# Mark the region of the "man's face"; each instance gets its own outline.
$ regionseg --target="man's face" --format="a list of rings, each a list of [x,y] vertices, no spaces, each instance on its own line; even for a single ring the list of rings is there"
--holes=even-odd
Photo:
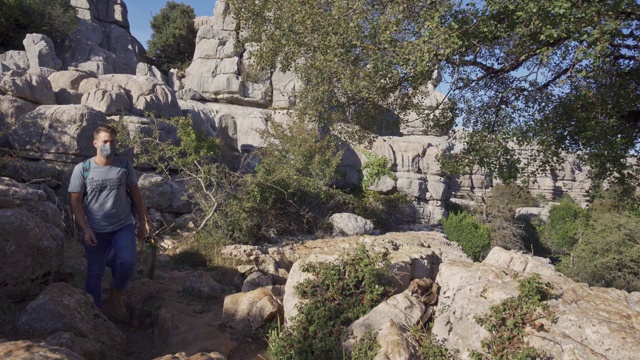
[[[100,154],[100,148],[108,143],[112,149],[115,149],[116,141],[115,135],[107,132],[100,132],[97,136],[93,141],[93,146],[97,148],[97,153]]]
[[[110,133],[104,132],[100,132],[94,140],[93,143],[94,147],[98,148],[99,147],[104,144],[110,143],[114,147],[116,143],[116,139],[114,135]]]

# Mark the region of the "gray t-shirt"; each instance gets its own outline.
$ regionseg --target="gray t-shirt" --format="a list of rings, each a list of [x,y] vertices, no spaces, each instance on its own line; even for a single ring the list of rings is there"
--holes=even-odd
[[[138,185],[136,175],[131,163],[127,161],[126,171],[121,165],[119,158],[115,157],[112,165],[99,165],[95,162],[95,158],[90,158],[91,166],[86,181],[83,177],[83,163],[76,165],[72,174],[68,191],[72,193],[84,193],[84,208],[89,226],[95,232],[109,232],[117,230],[126,225],[133,223],[134,219],[131,210],[131,206],[126,186]]]

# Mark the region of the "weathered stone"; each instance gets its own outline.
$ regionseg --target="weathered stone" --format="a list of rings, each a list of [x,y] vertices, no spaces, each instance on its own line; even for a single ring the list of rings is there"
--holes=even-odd
[[[157,81],[164,82],[162,83],[168,84],[166,76],[158,69],[154,66],[146,63],[141,62],[137,64],[136,71],[136,76],[149,77]]]
[[[68,349],[79,355],[83,358],[89,360],[96,360],[100,359],[101,352],[100,345],[94,341],[84,338],[79,337],[70,332],[60,332],[46,338],[44,341],[47,345]]]
[[[57,159],[61,161],[76,162],[95,155],[95,149],[92,144],[93,138],[93,131],[99,126],[106,124],[106,117],[100,112],[85,105],[58,105],[54,106],[42,106],[22,116],[19,120],[18,125],[9,133],[9,139],[15,148],[29,152],[28,156],[35,158]]]
[[[61,60],[56,56],[53,41],[48,36],[40,34],[27,34],[23,42],[29,62],[29,68],[36,68],[41,67],[50,68],[56,70],[60,70],[62,66]]]
[[[131,75],[121,74],[103,75],[97,79],[110,82],[124,88],[131,103],[131,107],[130,111],[132,114],[143,115],[150,113],[160,117],[173,117],[182,115],[181,111],[174,93],[166,84],[149,77],[139,77]]]
[[[223,322],[228,326],[238,330],[252,332],[262,327],[283,314],[283,305],[278,299],[281,293],[281,289],[276,286],[272,287],[264,287],[248,292],[242,292],[226,296],[224,302],[222,317]]]
[[[191,356],[187,356],[184,352],[174,354],[166,355],[153,359],[155,360],[227,360],[227,358],[221,354],[217,352],[203,353],[204,352],[197,353]]]
[[[389,176],[385,175],[374,182],[374,184],[370,186],[367,190],[374,191],[383,194],[393,194],[397,189],[396,185],[396,181]]]
[[[25,70],[29,68],[29,60],[26,51],[21,51],[11,50],[4,53],[0,54],[0,63],[6,65],[8,69],[15,70]],[[0,73],[2,72],[0,68]]]
[[[209,107],[196,101],[189,101],[177,100],[180,107],[185,114],[190,115],[193,122],[193,128],[206,136],[211,137],[215,136],[216,124],[215,120],[216,118],[217,112]]]
[[[38,105],[32,103],[12,96],[0,95],[0,133],[7,131],[15,126],[19,117],[35,109]]]
[[[34,75],[21,71],[11,71],[4,74],[4,78],[0,82],[0,93],[20,98],[33,103],[49,105],[56,103],[55,95],[47,78],[38,75]]]
[[[522,217],[530,219],[536,217],[546,221],[548,220],[550,208],[534,207],[523,207],[521,208],[517,208],[515,217],[517,218]]]
[[[373,360],[385,360],[400,359],[415,360],[422,359],[419,351],[419,347],[414,338],[409,334],[407,329],[396,323],[395,321],[390,320],[378,331],[377,341],[380,346],[380,349]]]
[[[427,199],[427,184],[424,178],[418,174],[408,173],[397,173],[398,180],[396,181],[398,192],[420,199]]]
[[[329,220],[333,227],[333,231],[334,235],[344,236],[348,236],[370,234],[374,231],[374,227],[372,222],[357,215],[348,213],[338,213],[331,216]]]
[[[557,316],[557,321],[551,322],[543,318],[538,321],[543,331],[525,328],[525,342],[552,358],[576,359],[584,358],[585,354],[594,359],[631,359],[636,357],[636,350],[627,345],[640,342],[640,310],[637,305],[637,295],[614,289],[590,288],[585,284],[578,284],[557,273],[546,260],[494,247],[487,261],[480,264],[448,262],[441,265],[437,280],[441,287],[438,308],[432,332],[437,339],[443,340],[448,349],[459,349],[462,358],[469,358],[471,350],[482,351],[480,342],[491,334],[474,319],[487,313],[490,307],[510,297],[518,295],[518,282],[530,274],[537,273],[541,275],[541,280],[552,284],[554,293],[561,295],[547,302],[549,309]]]
[[[199,271],[191,273],[184,283],[182,289],[186,292],[193,294],[200,297],[207,298],[219,298],[225,291],[223,287],[219,284],[214,281],[206,272],[202,271]]]
[[[129,316],[128,323],[136,327],[147,327],[152,325],[152,319],[155,314],[163,303],[164,299],[161,294],[162,290],[161,285],[147,278],[142,278],[137,280],[129,282],[124,292],[124,302]],[[161,258],[159,255],[157,261]]]
[[[450,199],[451,193],[447,183],[444,178],[437,176],[430,175],[432,176],[427,176],[427,188],[428,194],[427,196],[429,200],[437,200],[442,201]]]
[[[271,80],[273,88],[273,108],[280,109],[290,109],[294,107],[296,103],[296,94],[302,89],[302,84],[298,77],[292,72],[284,72],[278,67],[273,74]]]
[[[4,359],[21,360],[85,360],[85,358],[67,349],[40,343],[35,343],[28,340],[16,341],[0,342],[0,358]]]
[[[249,292],[262,287],[273,285],[273,280],[270,276],[259,271],[255,271],[248,276],[245,280],[242,286],[242,292]]]
[[[378,334],[389,321],[392,321],[401,327],[410,328],[421,321],[426,310],[425,306],[418,298],[411,296],[406,290],[405,292],[395,295],[377,306],[364,316],[349,326],[346,344],[347,346],[355,340],[363,338],[368,333]]]
[[[89,78],[95,77],[95,74],[85,71],[75,69],[75,70],[58,71],[50,75],[48,78],[54,91],[57,92],[61,90],[79,90],[79,87],[82,81]]]
[[[36,294],[56,276],[62,265],[64,245],[64,235],[60,228],[60,214],[55,218],[56,206],[46,202],[46,194],[41,191],[32,189],[27,186],[5,178],[0,178],[0,198],[5,199],[3,203],[11,202],[12,206],[0,208],[0,226],[3,234],[0,238],[0,255],[4,260],[4,266],[0,270],[0,288],[4,294],[15,301],[22,300],[30,295]]]
[[[153,208],[157,210],[168,210],[171,205],[172,194],[170,181],[162,176],[154,173],[147,173],[141,175],[138,181],[139,186],[145,200],[145,205],[149,208]]]
[[[62,332],[70,332],[79,337],[91,340],[100,345],[100,358],[107,359],[122,359],[124,354],[125,337],[116,326],[109,321],[95,305],[91,296],[82,290],[74,288],[66,283],[56,283],[49,286],[32,302],[28,306],[20,316],[17,325],[20,332],[27,334],[36,334],[40,336],[47,336]]]
[[[117,92],[101,89],[97,89],[84,94],[81,100],[81,104],[89,106],[97,110],[102,112],[106,115],[113,115],[122,114],[128,112],[130,108],[130,104],[129,100],[124,92]]]

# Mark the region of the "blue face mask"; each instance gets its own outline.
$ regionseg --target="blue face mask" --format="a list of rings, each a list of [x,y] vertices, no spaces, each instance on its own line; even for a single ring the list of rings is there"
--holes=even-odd
[[[103,157],[108,158],[113,156],[115,152],[115,146],[113,146],[109,143],[105,143],[107,144],[102,144],[100,147],[100,153]]]

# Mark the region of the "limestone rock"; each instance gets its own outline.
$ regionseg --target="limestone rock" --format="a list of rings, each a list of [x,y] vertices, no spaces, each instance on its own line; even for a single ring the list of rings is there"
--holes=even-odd
[[[249,292],[262,287],[267,286],[273,285],[273,280],[270,276],[259,271],[255,271],[250,274],[245,280],[242,286],[242,292]]]
[[[517,208],[515,217],[533,218],[536,217],[542,219],[543,221],[547,221],[549,216],[549,208],[535,207],[523,207],[521,208]]]
[[[338,213],[331,216],[329,220],[333,227],[333,231],[334,235],[348,236],[370,234],[374,231],[374,227],[372,222],[357,215],[348,213]]]
[[[296,93],[300,91],[302,87],[302,83],[296,75],[292,72],[284,72],[281,68],[277,68],[272,77],[271,80],[273,88],[273,99],[272,107],[278,109],[290,109],[294,107],[296,103]]]
[[[62,332],[70,332],[79,337],[88,339],[100,344],[101,351],[100,358],[117,360],[122,358],[125,344],[125,337],[116,326],[109,321],[95,305],[90,295],[65,283],[56,283],[47,287],[34,301],[30,303],[20,316],[18,322],[19,331],[26,334],[37,334],[41,336],[47,336]]]
[[[281,292],[279,287],[263,287],[252,291],[233,294],[225,297],[222,316],[222,320],[226,325],[238,330],[242,330],[252,332],[262,327],[283,314],[283,305],[277,298]]]
[[[174,354],[166,355],[153,359],[155,360],[227,360],[227,358],[221,354],[216,352],[206,353],[201,352],[195,354],[191,356],[187,356],[184,352]]]
[[[144,115],[147,113],[152,113],[159,117],[173,117],[182,115],[181,111],[174,93],[169,87],[162,82],[149,77],[141,77],[123,74],[113,74],[99,76],[99,80],[107,81],[124,88],[131,103],[130,113],[138,115]]]
[[[619,290],[594,287],[576,283],[554,271],[552,266],[542,259],[519,253],[496,248],[491,251],[489,260],[480,264],[449,262],[441,265],[437,280],[441,287],[438,309],[432,332],[437,339],[444,340],[448,349],[459,349],[462,358],[468,358],[471,350],[481,350],[480,342],[490,334],[475,321],[475,317],[487,313],[490,307],[510,297],[518,295],[518,281],[533,273],[540,273],[541,280],[552,284],[557,297],[547,302],[551,311],[557,316],[557,321],[553,323],[543,319],[539,320],[545,331],[526,330],[525,342],[553,358],[576,359],[582,358],[599,359],[635,359],[638,351],[627,345],[640,342],[640,310],[637,305],[638,296]]]
[[[84,360],[85,358],[69,350],[59,347],[52,346],[40,343],[35,343],[28,340],[21,340],[19,341],[0,342],[0,358],[4,359],[23,360]]]
[[[39,75],[33,75],[23,71],[11,71],[4,74],[4,76],[0,82],[0,94],[9,95],[20,98],[33,103],[48,105],[56,104],[56,99],[50,83],[47,78]]]
[[[53,41],[48,36],[40,34],[27,34],[23,42],[29,62],[29,67],[32,68],[44,67],[56,70],[60,70],[62,66],[61,60],[56,56]]]
[[[389,176],[385,175],[379,179],[371,186],[367,190],[374,191],[383,194],[393,194],[397,189],[396,185],[396,181]]]
[[[168,84],[166,76],[158,69],[154,66],[146,63],[141,62],[137,64],[136,71],[136,76],[145,77],[149,77],[157,81],[164,82],[162,83]]]
[[[191,101],[177,100],[180,107],[185,114],[190,115],[193,122],[193,128],[208,137],[212,137],[215,136],[216,130],[216,124],[215,120],[217,116],[217,112],[209,107],[196,101]]]
[[[154,173],[147,173],[141,175],[138,181],[139,186],[145,200],[145,205],[149,208],[153,208],[157,210],[168,210],[171,205],[171,190],[170,181],[162,176]]]
[[[100,345],[94,341],[84,338],[79,337],[70,332],[60,332],[46,338],[44,341],[47,345],[68,349],[79,355],[85,359],[99,359],[101,354]]]
[[[94,129],[106,123],[106,117],[100,112],[84,105],[56,105],[54,106],[42,106],[20,117],[18,125],[9,133],[9,140],[15,148],[28,152],[29,157],[37,158],[54,159],[62,161],[77,162],[95,155],[95,149],[92,144]]]
[[[52,74],[48,77],[56,96],[57,103],[61,105],[66,104],[80,104],[83,93],[79,92],[79,87],[83,80],[90,78],[94,78],[96,75],[88,71],[84,71],[77,69],[73,69],[74,70],[59,71]]]
[[[205,298],[219,298],[224,292],[224,288],[216,282],[204,271],[197,271],[189,275],[182,287],[183,291]]]
[[[115,115],[125,113],[129,111],[130,105],[129,100],[124,92],[118,92],[102,89],[97,89],[84,94],[81,100],[81,104],[89,106],[97,110],[102,112],[106,115]]]
[[[365,337],[368,333],[372,333],[378,336],[382,329],[386,327],[389,322],[393,322],[400,327],[409,329],[421,321],[426,310],[425,305],[415,297],[411,296],[407,291],[393,296],[377,306],[364,316],[356,321],[347,328],[347,340],[342,344],[346,347],[350,349],[356,341]]]
[[[128,283],[123,295],[126,308],[129,315],[128,323],[136,327],[144,327],[151,326],[153,317],[163,303],[162,290],[161,285],[147,278],[142,278]]]
[[[416,360],[421,359],[418,345],[405,328],[390,319],[378,332],[377,341],[380,346],[380,349],[373,360],[386,360],[399,359]]]
[[[22,300],[30,295],[37,294],[47,284],[51,282],[62,266],[64,245],[64,235],[60,228],[60,213],[55,219],[56,208],[53,204],[46,202],[46,193],[33,189],[9,179],[0,177],[0,198],[5,206],[0,207],[0,226],[3,235],[0,239],[0,255],[4,260],[5,265],[0,270],[0,288],[5,295],[15,301]]]
[[[9,130],[15,126],[19,117],[35,109],[37,105],[32,103],[12,96],[0,95],[0,133]]]
[[[26,51],[11,50],[4,53],[0,54],[0,63],[4,64],[8,69],[13,70],[25,70],[29,68],[29,60]],[[0,68],[0,74],[2,71]]]
[[[395,175],[399,178],[396,183],[399,192],[416,198],[426,200],[427,196],[427,183],[424,178],[420,175],[411,173],[398,173]]]

